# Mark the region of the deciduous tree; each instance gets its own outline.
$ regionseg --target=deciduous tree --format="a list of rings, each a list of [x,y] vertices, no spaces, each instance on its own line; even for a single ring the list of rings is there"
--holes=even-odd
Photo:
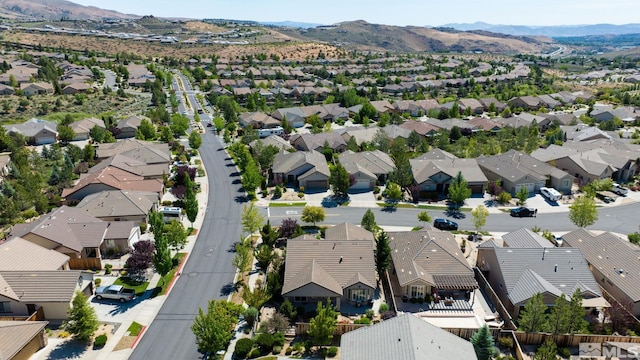
[[[322,302],[318,302],[316,314],[317,314],[314,318],[310,320],[309,335],[315,345],[329,345],[333,337],[333,333],[337,324],[337,313],[333,308],[331,303],[328,298],[325,306],[323,306]]]
[[[464,202],[467,199],[471,196],[471,190],[468,186],[468,182],[464,178],[461,172],[458,172],[452,183],[448,189],[448,197],[452,204],[456,207],[460,207]]]
[[[214,354],[220,350],[225,350],[234,334],[233,331],[239,315],[242,313],[243,309],[241,305],[231,303],[221,300],[210,300],[206,312],[201,308],[195,318],[191,328],[196,338],[196,342],[199,352],[208,355]]]
[[[326,215],[324,210],[322,207],[312,206],[305,206],[302,212],[302,218],[301,216],[302,221],[307,222],[313,223],[314,227],[319,222],[324,221]]]
[[[475,228],[477,233],[479,232],[486,223],[487,217],[489,216],[489,212],[487,208],[483,205],[479,205],[474,209],[472,210],[473,222]]]
[[[243,231],[249,235],[253,234],[260,229],[264,222],[264,217],[260,214],[258,209],[253,203],[249,203],[244,206],[242,210],[241,219],[241,223],[243,227]]]
[[[338,163],[339,164],[335,165],[331,171],[329,179],[329,183],[335,195],[341,197],[347,197],[349,188],[351,186],[349,174],[342,164]]]
[[[202,144],[202,138],[199,132],[194,130],[189,135],[188,141],[191,148],[197,150]]]
[[[417,216],[419,221],[423,223],[423,227],[427,223],[431,222],[432,218],[431,217],[427,211],[422,211]]]
[[[68,311],[68,319],[63,323],[63,328],[70,333],[77,339],[83,341],[88,341],[99,328],[99,321],[95,309],[90,305],[86,296],[81,292],[77,291],[72,301],[72,306]]]
[[[375,216],[371,210],[367,209],[361,220],[361,227],[373,233],[375,233],[377,225],[375,220]]]
[[[589,226],[593,224],[598,220],[598,216],[596,204],[594,199],[592,196],[584,195],[575,199],[573,204],[569,208],[569,219],[577,226],[581,228]]]

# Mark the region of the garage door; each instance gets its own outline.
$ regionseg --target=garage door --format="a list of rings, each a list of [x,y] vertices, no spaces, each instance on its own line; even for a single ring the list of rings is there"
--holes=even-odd
[[[306,189],[315,189],[313,190],[322,189],[327,189],[327,182],[323,180],[318,180],[314,181],[310,181],[306,182]]]
[[[528,192],[531,193],[535,192],[535,183],[526,183],[524,184],[520,184],[515,186],[515,192],[517,193],[522,187],[526,187]]]
[[[366,190],[370,190],[371,188],[371,181],[367,179],[363,179],[356,181],[356,183],[350,187],[350,190],[359,190],[357,191]]]
[[[470,186],[469,186],[473,194],[482,194],[483,192],[483,186],[481,185],[472,185]]]
[[[50,144],[55,142],[56,141],[55,137],[39,137],[41,138],[37,138],[37,143],[38,145],[45,144]]]

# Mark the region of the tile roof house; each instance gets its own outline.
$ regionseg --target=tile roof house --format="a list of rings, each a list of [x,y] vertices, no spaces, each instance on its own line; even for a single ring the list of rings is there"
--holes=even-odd
[[[484,106],[485,110],[487,110],[488,111],[492,103],[493,105],[494,103],[495,111],[497,112],[501,112],[506,108],[506,104],[503,103],[494,98],[482,98],[478,100],[480,101],[480,103]]]
[[[580,289],[583,299],[583,305],[586,309],[608,307],[608,303],[604,299],[599,287],[590,270],[586,260],[578,249],[568,250],[564,248],[545,248],[537,247],[533,248],[511,247],[480,247],[478,251],[478,267],[485,275],[494,290],[512,316],[517,319],[519,313],[532,296],[538,293],[542,293],[544,303],[548,306],[553,306],[556,299],[563,294],[568,298],[573,294],[576,289]]]
[[[258,112],[248,112],[242,113],[239,117],[239,121],[242,127],[252,126],[252,127],[261,129],[268,128],[273,128],[281,125],[281,121],[271,116],[264,113]]]
[[[125,139],[114,143],[101,143],[96,150],[96,157],[98,160],[102,160],[118,154],[122,154],[135,159],[143,161],[148,164],[165,163],[169,164],[171,160],[171,152],[167,143],[157,143],[134,139]]]
[[[371,190],[375,187],[377,183],[384,183],[388,177],[395,169],[395,164],[389,155],[379,150],[359,152],[357,153],[347,150],[338,157],[339,162],[344,166],[348,173],[354,177],[356,181],[350,188],[350,190]]]
[[[372,300],[376,285],[375,264],[373,251],[374,247],[372,240],[313,240],[301,237],[288,240],[285,263],[285,271],[282,295],[294,303],[323,302],[328,298],[336,306],[336,310],[340,310],[341,302],[358,305]]]
[[[271,178],[274,183],[281,183],[302,188],[306,190],[319,190],[324,191],[329,188],[329,181],[330,172],[325,157],[317,151],[301,151],[292,153],[284,152],[275,155],[271,171]]]
[[[62,197],[71,202],[82,200],[85,196],[109,190],[153,191],[162,194],[164,191],[164,185],[162,179],[146,179],[142,176],[136,175],[116,167],[108,166],[95,172],[83,174],[73,187],[63,189]]]
[[[115,222],[107,222],[91,216],[80,210],[66,206],[62,206],[29,223],[15,224],[8,235],[19,237],[43,247],[57,251],[69,257],[69,265],[71,269],[101,268],[101,254],[113,250],[126,251],[139,237],[139,228],[131,221]],[[124,225],[128,228],[128,234],[123,235],[121,230]]]
[[[369,143],[373,141],[376,135],[381,129],[377,127],[369,127],[367,128],[359,126],[353,126],[341,130],[341,135],[345,142],[349,141],[351,137],[355,137],[355,142],[360,146],[364,141]]]
[[[517,108],[521,108],[527,110],[535,110],[541,107],[542,105],[539,98],[535,96],[519,96],[521,97],[516,97],[508,101],[509,106],[513,109]]]
[[[312,134],[310,133],[292,135],[290,138],[290,142],[294,148],[300,151],[309,151],[313,150],[320,151],[324,149],[325,143],[335,152],[342,152],[346,150],[346,143],[343,137],[337,132],[329,132],[325,133]]]
[[[0,357],[11,360],[28,359],[38,351],[46,346],[48,342],[45,328],[48,323],[47,321],[0,321]]]
[[[473,271],[460,249],[453,235],[449,232],[434,230],[421,230],[423,231],[388,232],[390,246],[392,251],[392,265],[388,272],[391,280],[394,297],[401,298],[405,301],[411,298],[424,298],[428,295],[464,297],[469,300],[469,293],[478,287]]]
[[[484,110],[484,106],[479,100],[471,98],[466,98],[464,99],[459,99],[457,102],[460,107],[461,112],[467,110],[465,109],[470,109],[470,112],[477,115],[482,114]]]
[[[159,194],[155,192],[139,191],[114,190],[110,191],[104,191],[86,196],[80,202],[75,208],[104,221],[132,221],[138,224],[146,222],[150,211],[156,210],[160,199]]]
[[[290,123],[292,127],[298,128],[304,126],[305,123],[306,115],[301,108],[297,107],[292,107],[290,108],[281,108],[274,111],[271,115],[274,118],[280,121],[285,118]]]
[[[115,137],[118,139],[132,138],[135,137],[135,134],[142,121],[146,119],[146,120],[150,122],[150,119],[144,116],[133,115],[119,121],[116,126],[116,132]]]
[[[500,180],[502,189],[514,195],[519,191],[521,187],[526,187],[530,194],[534,193],[542,187],[552,187],[565,194],[570,193],[573,181],[573,177],[566,172],[550,165],[523,152],[517,151],[512,149],[502,154],[486,157],[482,157],[478,158],[478,164],[486,176],[491,181],[495,181]]]
[[[524,227],[508,233],[502,236],[504,247],[515,248],[551,248],[556,246],[545,238],[538,234]]]
[[[290,142],[286,140],[282,137],[278,135],[270,135],[263,139],[257,139],[251,142],[249,145],[252,149],[256,147],[258,143],[261,143],[264,148],[270,145],[277,147],[281,151],[286,151],[294,149]]]
[[[75,296],[76,291],[80,291],[87,295],[92,294],[93,273],[73,270],[63,271],[0,271],[0,305],[4,316],[26,317],[31,315],[42,307],[44,311],[44,318],[50,320],[63,320],[67,319],[72,300]]]
[[[412,131],[414,131],[420,135],[425,136],[437,133],[441,129],[436,126],[425,121],[413,120],[408,120],[399,126],[402,128]]]
[[[431,152],[410,160],[411,169],[416,183],[422,192],[432,193],[439,197],[447,194],[448,188],[456,176],[460,172],[466,181],[473,194],[484,194],[487,183],[487,178],[481,170],[476,159],[461,159],[454,157],[441,158],[442,152],[438,151],[436,154]]]
[[[634,245],[610,232],[604,232],[598,235],[582,228],[568,233],[562,236],[563,242],[562,246],[579,249],[583,254],[596,281],[601,286],[619,302],[631,305],[634,316],[640,316],[640,269],[640,247]]]
[[[39,145],[55,143],[57,140],[57,123],[50,122],[42,119],[33,118],[21,124],[4,125],[7,133],[14,133],[22,135],[26,138],[28,143],[34,145]]]
[[[476,360],[477,358],[473,345],[469,342],[447,331],[437,327],[411,314],[405,314],[386,320],[374,325],[365,327],[343,334],[340,343],[340,360],[349,360],[394,359],[413,360],[428,360],[432,359],[445,360]]]
[[[545,149],[538,149],[531,153],[531,156],[542,161],[555,164],[556,167],[574,176],[576,180],[581,186],[589,183],[594,180],[610,178],[619,170],[609,162],[603,159],[600,152],[596,149],[586,152],[579,151],[566,146],[560,146],[553,144]]]
[[[367,230],[353,224],[345,222],[340,224],[335,225],[326,229],[325,234],[325,241],[356,240],[367,240],[374,241],[374,235]]]
[[[117,154],[102,161],[89,169],[88,174],[100,172],[107,167],[111,167],[126,171],[135,175],[141,176],[145,179],[162,179],[164,175],[167,175],[171,172],[167,163],[162,163],[148,164],[143,161],[132,158],[122,154]]]
[[[106,129],[105,125],[103,120],[90,117],[73,122],[69,125],[74,132],[75,135],[72,141],[87,140],[90,138],[90,131],[95,127]]]
[[[43,82],[38,82],[36,83],[24,83],[20,84],[20,89],[23,95],[28,96],[36,95],[51,94],[54,92],[53,85]]]
[[[49,270],[69,270],[69,256],[52,249],[45,248],[33,242],[17,237],[11,239],[0,244],[0,271],[21,271],[32,270],[36,271]]]

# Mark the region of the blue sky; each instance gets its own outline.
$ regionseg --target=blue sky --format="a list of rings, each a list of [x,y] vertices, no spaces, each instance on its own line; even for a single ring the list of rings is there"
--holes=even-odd
[[[610,23],[615,24],[639,23],[640,1],[636,0],[539,0],[535,1],[509,0],[451,0],[447,1],[427,0],[401,0],[397,1],[383,0],[71,0],[76,3],[140,15],[152,15],[162,17],[216,18],[264,21],[292,21],[327,24],[355,20],[363,20],[373,23],[393,25],[414,25],[418,26],[454,23],[469,23],[480,21],[495,24],[526,25],[565,25]]]

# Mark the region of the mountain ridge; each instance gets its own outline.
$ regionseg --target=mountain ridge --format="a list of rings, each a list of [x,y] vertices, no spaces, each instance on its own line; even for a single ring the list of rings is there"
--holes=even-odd
[[[530,25],[522,25],[492,24],[484,22],[477,22],[473,23],[451,23],[438,26],[438,28],[451,28],[463,31],[481,30],[513,35],[524,36],[538,36],[559,37],[601,35],[616,35],[640,33],[640,23],[619,24],[621,25],[603,23],[599,24],[563,25],[542,25],[538,26]]]
[[[107,10],[93,6],[85,6],[65,0],[0,0],[0,17],[14,19],[37,20],[59,20],[63,18],[71,20],[90,20],[113,19],[132,19],[139,18],[140,16],[129,14],[125,14],[115,11]]]

